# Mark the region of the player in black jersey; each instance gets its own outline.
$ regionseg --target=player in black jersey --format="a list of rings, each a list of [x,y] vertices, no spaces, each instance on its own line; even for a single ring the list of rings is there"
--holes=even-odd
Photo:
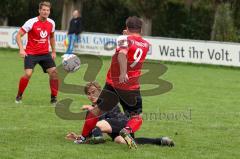
[[[66,137],[66,139],[74,141],[74,143],[78,144],[82,144],[89,143],[96,144],[105,142],[105,140],[103,136],[103,133],[107,133],[112,139],[113,141],[117,143],[126,144],[126,142],[123,138],[119,133],[126,125],[128,121],[128,117],[124,114],[121,111],[119,106],[115,107],[111,111],[107,112],[99,117],[93,117],[93,115],[90,111],[94,108],[101,90],[101,89],[100,85],[96,82],[89,82],[85,87],[85,93],[88,97],[88,98],[92,103],[92,105],[83,105],[82,109],[84,110],[88,110],[85,120],[81,135],[77,135],[76,133],[72,132],[68,133]],[[170,139],[167,137],[163,137],[159,138],[135,138],[135,141],[139,144],[150,144],[161,145],[174,146],[174,142]],[[135,134],[131,134],[133,138]]]

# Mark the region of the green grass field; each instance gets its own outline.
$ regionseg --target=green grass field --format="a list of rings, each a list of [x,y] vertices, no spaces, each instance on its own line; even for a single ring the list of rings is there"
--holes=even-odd
[[[19,78],[23,73],[23,61],[18,55],[18,50],[0,49],[0,56],[1,66],[0,73],[1,78],[0,87],[0,159],[8,159],[12,158],[31,159],[39,158],[58,159],[66,158],[71,159],[76,158],[91,158],[108,159],[117,158],[121,159],[136,158],[152,158],[171,159],[188,158],[203,159],[207,158],[226,159],[239,158],[240,154],[239,136],[240,130],[240,103],[239,96],[240,86],[239,69],[220,67],[182,64],[166,63],[168,70],[161,78],[173,83],[173,89],[167,93],[151,97],[147,96],[143,97],[144,112],[148,115],[149,113],[174,115],[172,114],[183,114],[178,119],[170,117],[152,118],[146,118],[140,131],[136,133],[136,137],[151,137],[170,136],[176,143],[176,147],[172,148],[149,145],[139,145],[139,150],[129,150],[126,145],[119,145],[114,143],[109,140],[107,143],[99,145],[76,145],[71,142],[65,141],[64,137],[68,131],[79,131],[82,126],[82,121],[76,120],[64,120],[58,117],[55,112],[55,108],[49,104],[49,91],[48,76],[42,73],[41,67],[37,66],[32,78],[24,95],[23,103],[19,105],[14,103],[15,97],[17,90]],[[59,92],[59,100],[69,97],[74,100],[70,110],[77,113],[82,104],[88,104],[87,98],[83,95],[69,94]],[[87,66],[82,64],[82,68],[77,72],[68,76],[65,81],[69,83],[82,85],[87,82],[82,79]],[[109,66],[110,58],[102,58],[104,65],[96,79],[103,85],[105,80],[106,71]],[[55,63],[60,64],[61,59],[59,55]],[[143,88],[147,89],[148,85]]]

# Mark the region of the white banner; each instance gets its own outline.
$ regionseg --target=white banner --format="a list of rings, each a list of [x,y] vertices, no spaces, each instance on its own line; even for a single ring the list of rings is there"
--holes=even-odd
[[[225,43],[221,42],[201,41],[188,40],[178,39],[174,39],[146,37],[145,39],[150,42],[151,48],[146,59],[169,61],[182,62],[197,63],[218,65],[233,66],[240,66],[240,43]],[[105,56],[110,56],[114,54],[114,50],[116,43],[116,39],[119,35],[108,34],[94,33],[82,33],[79,37],[74,50],[75,53],[85,53],[87,52],[91,54]],[[15,37],[19,28],[4,27],[0,27],[0,47],[4,47],[17,48]],[[56,45],[56,50],[59,52],[65,52],[66,50],[64,45],[64,41],[66,37],[66,31],[55,31]],[[23,43],[25,46],[27,42],[27,38],[25,35],[23,38]]]
[[[236,66],[240,66],[240,45],[237,43],[226,43],[206,41],[196,41],[172,39],[166,39],[160,38],[162,39],[149,38],[148,40],[152,45],[152,53],[150,57],[148,58],[153,59],[168,61],[185,62],[196,63],[211,64],[215,65]]]

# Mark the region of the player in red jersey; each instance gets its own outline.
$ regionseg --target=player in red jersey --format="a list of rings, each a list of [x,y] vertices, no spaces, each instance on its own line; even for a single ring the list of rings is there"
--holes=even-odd
[[[98,107],[97,107],[91,111],[96,115],[99,115],[111,110],[118,105],[118,101],[122,105],[124,112],[128,115],[129,119],[127,123],[125,128],[121,130],[120,134],[125,140],[129,147],[130,148],[138,148],[134,140],[130,134],[136,132],[140,127],[142,123],[142,119],[141,115],[142,111],[142,100],[140,90],[139,78],[141,75],[141,71],[142,65],[144,61],[149,50],[150,44],[141,37],[142,21],[138,17],[134,16],[130,17],[126,20],[126,29],[123,33],[127,35],[120,36],[117,40],[117,47],[115,53],[112,58],[111,66],[107,74],[106,83],[104,88],[99,97],[98,102]]]
[[[16,99],[16,103],[21,103],[23,93],[28,84],[33,72],[33,70],[36,64],[39,64],[42,68],[44,72],[49,74],[49,80],[51,92],[51,103],[54,104],[57,102],[58,86],[58,79],[56,67],[54,60],[56,58],[55,41],[54,35],[55,29],[55,22],[51,19],[47,17],[49,17],[51,5],[50,2],[44,2],[39,3],[39,16],[28,20],[20,29],[17,34],[16,39],[19,49],[19,53],[22,58],[24,58],[24,75],[20,78],[18,92]],[[27,33],[28,35],[28,40],[27,45],[25,51],[22,43],[21,37]],[[49,53],[49,41],[52,49],[52,54]]]

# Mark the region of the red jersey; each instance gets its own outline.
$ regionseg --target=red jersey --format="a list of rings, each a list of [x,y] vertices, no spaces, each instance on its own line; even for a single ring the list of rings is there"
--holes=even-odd
[[[55,30],[55,22],[49,18],[48,17],[46,21],[40,21],[39,17],[35,17],[35,18],[30,19],[27,21],[25,23],[21,28],[21,29],[24,33],[28,33],[28,40],[27,45],[25,51],[27,54],[34,55],[38,55],[45,54],[49,53],[49,42],[50,34],[54,32]]]
[[[122,35],[124,36],[120,36],[117,40],[117,46],[114,56],[113,54],[111,65],[109,70],[108,71],[107,75],[106,82],[115,88],[116,88],[124,90],[136,90],[140,88],[139,82],[139,78],[141,74],[141,71],[142,65],[144,61],[149,50],[149,46],[150,44],[141,37],[134,36],[128,35],[130,36]],[[125,83],[119,83],[120,69],[120,68],[118,60],[118,54],[121,49],[123,49],[127,50],[127,74],[129,78],[129,80]]]

